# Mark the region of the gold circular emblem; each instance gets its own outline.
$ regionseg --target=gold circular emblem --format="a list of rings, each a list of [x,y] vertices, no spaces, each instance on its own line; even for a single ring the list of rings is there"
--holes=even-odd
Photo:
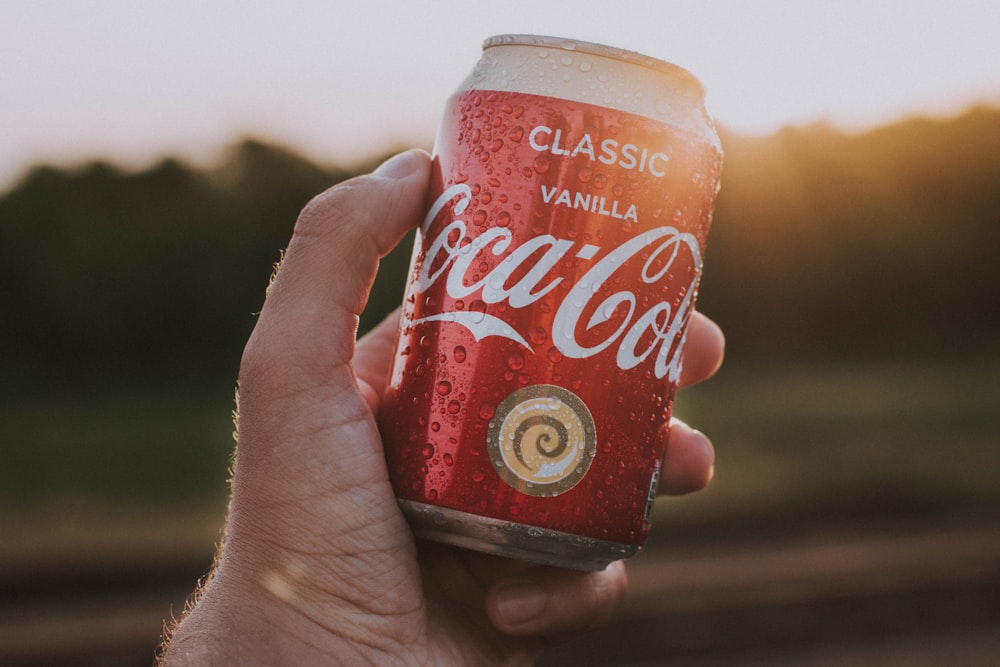
[[[591,465],[596,447],[596,433],[592,416],[584,403],[570,391],[554,385],[535,385],[514,391],[498,407],[489,425],[487,445],[494,468],[506,483],[520,492],[534,496],[554,496],[569,490],[581,480]]]

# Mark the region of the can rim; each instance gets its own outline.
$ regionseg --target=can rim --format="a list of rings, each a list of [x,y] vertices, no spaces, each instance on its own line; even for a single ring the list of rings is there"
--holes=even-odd
[[[500,34],[484,39],[482,50],[497,46],[519,45],[530,46],[540,46],[601,56],[644,67],[655,71],[685,78],[704,95],[706,90],[700,80],[689,71],[684,68],[664,60],[645,55],[638,52],[588,41],[575,39],[533,34]]]

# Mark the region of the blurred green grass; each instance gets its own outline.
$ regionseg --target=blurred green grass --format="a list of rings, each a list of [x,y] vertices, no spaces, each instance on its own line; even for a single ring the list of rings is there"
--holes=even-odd
[[[717,449],[716,478],[708,490],[681,498],[660,499],[653,539],[668,538],[680,531],[705,533],[923,516],[1000,515],[1000,411],[996,410],[1000,357],[971,361],[922,361],[752,368],[733,364],[712,380],[681,392],[675,414],[709,434]],[[30,537],[44,535],[48,550],[92,541],[112,550],[123,544],[197,544],[208,550],[217,538],[224,516],[232,442],[231,389],[181,386],[126,393],[8,397],[0,407],[6,442],[0,474],[0,526],[9,537],[4,550],[13,558],[41,548]]]
[[[5,443],[0,452],[0,535],[0,561],[17,568],[36,562],[141,558],[145,559],[210,554],[225,516],[229,463],[232,450],[232,389],[176,386],[151,388],[127,393],[79,392],[71,394],[6,396],[0,404]]]
[[[715,477],[709,489],[685,498],[661,499],[656,521],[680,528],[739,526],[750,528],[832,524],[912,517],[990,516],[1000,513],[1000,357],[974,360],[890,361],[850,364],[803,364],[782,368],[724,367],[717,378],[681,392],[674,413],[711,436],[717,453]]]
[[[158,389],[126,394],[23,397],[5,402],[0,410],[9,444],[4,449],[5,464],[0,469],[0,501],[2,507],[30,513],[59,511],[72,502],[113,510],[118,507],[169,507],[184,509],[215,500],[225,493],[228,461],[232,444],[231,397],[201,388]]]

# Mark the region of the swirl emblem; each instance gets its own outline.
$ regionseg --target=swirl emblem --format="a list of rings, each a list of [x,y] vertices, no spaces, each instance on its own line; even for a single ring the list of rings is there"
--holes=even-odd
[[[577,396],[565,389],[552,385],[535,385],[512,392],[498,407],[489,425],[487,445],[494,468],[506,483],[520,492],[534,496],[555,496],[569,490],[581,480],[591,465],[596,447],[596,432],[592,417],[587,407]]]

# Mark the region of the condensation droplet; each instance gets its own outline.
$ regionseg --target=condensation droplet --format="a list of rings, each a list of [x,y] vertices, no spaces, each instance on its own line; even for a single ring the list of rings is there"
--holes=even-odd
[[[516,371],[520,370],[524,367],[525,361],[523,354],[517,351],[510,353],[507,361],[508,367]]]
[[[443,380],[437,383],[436,389],[437,393],[442,396],[448,395],[452,390],[452,385],[447,381]]]
[[[537,326],[529,330],[528,336],[531,343],[538,345],[545,343],[548,338],[548,333],[543,327]]]

